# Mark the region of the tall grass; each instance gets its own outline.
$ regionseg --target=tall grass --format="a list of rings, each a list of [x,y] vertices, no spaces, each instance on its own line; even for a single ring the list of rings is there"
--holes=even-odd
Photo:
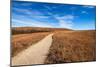
[[[64,32],[56,32],[53,37],[53,42],[51,47],[50,48],[48,56],[46,59],[45,63],[47,64],[56,63],[61,63],[72,62],[87,61],[95,61],[96,59],[96,46],[95,35],[95,31],[79,31],[73,32],[75,31],[71,32],[66,32],[62,31]]]
[[[45,33],[37,33],[25,34],[13,35],[12,38],[11,43],[12,47],[12,51],[11,54],[12,52],[12,57],[16,55],[21,51],[27,48],[33,44],[37,43],[39,41],[49,34],[50,33],[43,32]]]
[[[64,30],[66,31],[67,30],[71,30],[69,29],[57,28],[46,28],[34,27],[13,27],[12,30],[12,35],[19,34],[26,34],[27,32],[27,34],[31,33],[35,33],[46,32],[51,32]]]

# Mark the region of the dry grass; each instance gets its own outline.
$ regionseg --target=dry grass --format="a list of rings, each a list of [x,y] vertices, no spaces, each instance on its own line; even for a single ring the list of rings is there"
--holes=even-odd
[[[50,33],[45,32],[43,33],[36,33],[26,34],[12,35],[12,42],[11,40],[12,48],[12,57],[16,55],[21,51],[27,48],[34,43],[36,43],[42,39]]]
[[[48,56],[45,61],[46,64],[53,64],[53,63],[80,62],[80,61],[95,61],[96,60],[96,38],[95,38],[95,31],[92,31],[93,30],[89,31],[88,29],[87,31],[73,31],[69,29],[56,29],[56,28],[32,28],[32,27],[25,27],[25,28],[23,28],[21,27],[21,28],[15,28],[15,29],[12,29],[12,33],[14,33],[12,34],[12,57],[16,55],[21,51],[29,47],[29,46],[31,46],[33,43],[36,43],[42,39],[46,36],[51,33],[50,32],[53,32],[55,34],[53,35],[53,43],[52,43],[52,46],[50,48]],[[13,34],[16,34],[16,35],[13,35]]]
[[[24,34],[28,33],[26,34],[31,33],[35,33],[44,32],[48,32],[61,31],[66,31],[67,30],[68,31],[72,29],[57,28],[47,28],[35,27],[15,27],[13,28],[12,29],[12,33],[13,35],[18,34]]]
[[[12,38],[11,42],[12,46],[12,53],[11,51],[12,54],[11,55],[12,57],[16,55],[21,51],[27,48],[33,43],[35,43],[39,41],[49,34],[50,32],[57,31],[65,30],[65,31],[70,29],[65,29],[61,28],[63,29],[59,28],[46,28],[32,27],[13,27],[12,30]],[[16,35],[15,36],[15,34],[16,34]]]
[[[62,31],[64,32],[56,32],[53,37],[53,43],[51,47],[47,58],[45,62],[47,64],[56,63],[60,63],[73,62],[88,61],[95,61],[96,59],[96,43],[95,38],[96,40],[95,35],[95,31],[78,31],[68,32]]]

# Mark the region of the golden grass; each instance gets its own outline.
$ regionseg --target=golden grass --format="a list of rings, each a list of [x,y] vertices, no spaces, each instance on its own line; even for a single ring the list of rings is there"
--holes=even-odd
[[[50,33],[45,32],[43,33],[38,33],[24,34],[12,35],[12,38],[11,42],[12,46],[12,56],[11,54],[12,57],[16,55],[21,51],[27,48],[33,44],[37,43],[39,41],[49,34]]]
[[[49,28],[37,27],[13,27],[12,30],[12,35],[19,34],[24,34],[28,33],[26,34],[31,33],[35,33],[44,32],[48,32],[61,31],[68,31],[72,29],[57,28]]]
[[[93,31],[94,30],[89,31],[91,30],[83,31],[73,31],[69,29],[62,29],[58,28],[60,29],[52,28],[38,28],[26,27],[24,28],[20,27],[22,28],[17,28],[12,30],[12,34],[13,32],[12,37],[12,42],[11,40],[12,46],[12,57],[16,55],[21,51],[27,48],[33,44],[34,42],[34,44],[41,40],[42,39],[49,34],[50,34],[50,32],[54,33],[53,38],[53,42],[51,47],[50,48],[49,53],[45,61],[46,64],[62,63],[71,62],[89,61],[95,61],[96,59],[96,37],[95,39],[96,33],[95,35],[96,31],[95,30]],[[13,35],[13,34],[17,34],[15,35]]]
[[[63,31],[61,32],[56,32],[53,37],[53,42],[51,47],[50,48],[48,56],[45,61],[46,64],[59,63],[73,62],[88,61],[95,61],[96,59],[96,43],[95,38],[96,40],[95,35],[95,31],[77,31],[67,32]]]

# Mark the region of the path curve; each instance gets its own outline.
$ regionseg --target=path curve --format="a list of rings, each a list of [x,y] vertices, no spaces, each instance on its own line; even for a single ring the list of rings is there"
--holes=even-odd
[[[44,64],[44,62],[46,58],[49,51],[49,49],[52,44],[52,38],[53,34],[50,34],[43,39],[37,43],[31,46],[25,50],[19,53],[19,54],[12,58],[12,66],[19,65],[24,65],[37,64]]]

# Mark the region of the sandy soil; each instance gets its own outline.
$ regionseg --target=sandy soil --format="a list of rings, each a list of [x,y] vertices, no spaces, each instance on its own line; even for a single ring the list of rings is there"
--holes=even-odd
[[[37,64],[44,64],[44,62],[46,58],[49,51],[49,49],[52,44],[52,38],[53,34],[51,34],[47,36],[43,39],[34,45],[31,46],[25,50],[21,52],[17,55],[12,58],[12,66],[19,65],[24,65]]]

